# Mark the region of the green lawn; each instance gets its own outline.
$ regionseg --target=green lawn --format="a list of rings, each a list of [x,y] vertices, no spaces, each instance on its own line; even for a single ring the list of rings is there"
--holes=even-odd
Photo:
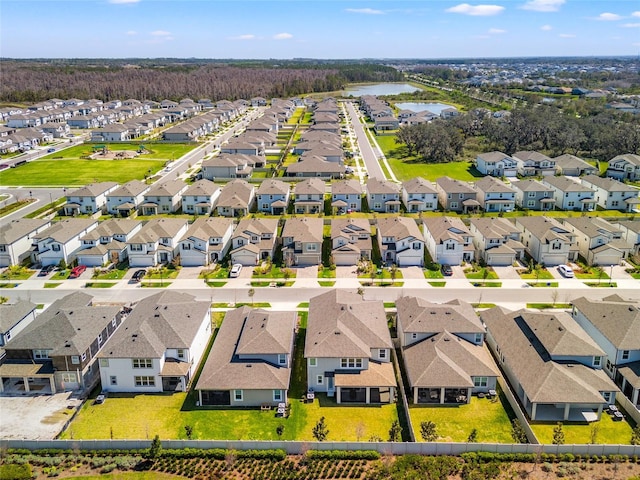
[[[423,271],[425,279],[440,279],[444,278],[442,273],[438,270],[424,269]]]
[[[144,144],[146,149],[149,153],[138,155],[137,159],[171,160],[175,160],[197,147],[197,144],[163,143],[155,143],[140,142],[136,143],[122,143],[112,144],[106,143],[94,144],[88,143],[82,144],[52,153],[43,157],[44,160],[71,159],[79,159],[83,156],[87,156],[93,154],[93,146],[100,145],[107,145],[111,151],[137,151],[141,143]]]
[[[0,280],[25,280],[30,278],[35,272],[35,270],[31,270],[20,266],[13,266],[4,270],[0,276]]]
[[[264,272],[258,267],[254,269],[252,274],[252,278],[269,278],[280,279],[285,278],[284,271],[285,269],[276,266],[272,266],[268,271]],[[289,269],[289,278],[296,278],[296,271],[292,269]]]
[[[129,268],[124,268],[122,269],[114,269],[109,271],[105,273],[99,274],[93,278],[100,280],[118,280],[123,279],[126,274]]]
[[[552,274],[546,269],[541,269],[536,273],[535,271],[530,273],[526,273],[526,270],[522,272],[519,272],[519,274],[522,279],[537,280],[545,280],[554,278]]]
[[[110,288],[116,285],[116,283],[112,282],[88,282],[85,284],[85,288]]]
[[[332,278],[336,278],[336,271],[335,269],[327,268],[320,266],[318,270],[318,278],[325,278],[327,279]]]
[[[198,278],[207,279],[207,280],[212,279],[224,279],[228,278],[229,274],[229,269],[217,265],[212,269],[205,269],[200,272]]]
[[[57,282],[48,282],[44,284],[44,288],[47,289],[55,288],[61,285],[61,283]]]
[[[70,275],[71,271],[67,269],[68,270],[61,270],[56,272],[50,279],[51,280],[64,280],[68,279],[69,275]]]
[[[546,287],[553,288],[557,288],[559,284],[558,282],[527,282],[528,285],[535,288],[548,288]]]
[[[446,286],[446,282],[444,281],[439,281],[441,282],[435,281],[430,281],[427,283],[433,287],[444,287]]]
[[[563,424],[563,428],[566,444],[587,444],[591,443],[592,428],[597,428],[596,443],[603,444],[630,444],[632,428],[626,421],[620,421],[614,422],[606,412],[603,412],[600,421],[587,424]],[[539,424],[533,423],[531,427],[540,442],[551,444],[553,441],[553,433],[556,423],[551,423]]]
[[[467,279],[474,280],[481,280],[485,279],[488,280],[499,279],[498,275],[489,267],[482,267],[475,271],[472,271],[472,269],[465,269],[464,272]]]
[[[143,288],[166,288],[171,285],[172,282],[165,281],[151,282],[144,282],[144,281],[139,284]]]
[[[470,404],[458,406],[422,406],[410,405],[409,410],[416,441],[422,441],[420,430],[420,424],[424,421],[433,421],[436,425],[436,430],[439,436],[438,441],[449,442],[465,442],[474,427],[478,432],[478,442],[499,443],[512,443],[510,418],[504,405],[509,405],[500,391],[499,396],[500,401],[493,401],[487,398],[482,399],[472,396]]]
[[[332,287],[334,286],[336,282],[334,281],[320,281],[318,282],[321,287]]]
[[[149,269],[146,274],[144,278],[147,279],[159,279],[157,280],[166,279],[176,279],[179,273],[179,269],[176,269],[163,267],[161,268],[157,268]]]

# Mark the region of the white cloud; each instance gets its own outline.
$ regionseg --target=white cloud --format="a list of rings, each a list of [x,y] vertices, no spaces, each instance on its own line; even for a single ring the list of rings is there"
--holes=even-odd
[[[130,30],[126,32],[126,35],[131,36],[137,35],[138,32],[133,30]]]
[[[141,0],[108,0],[109,3],[114,4],[134,4],[139,2]]]
[[[607,21],[617,21],[622,19],[623,17],[617,14],[607,12],[603,12],[605,13],[601,13],[597,18],[596,16],[596,20]]]
[[[559,34],[558,36],[561,38],[574,38],[577,36],[574,34]]]
[[[553,27],[552,26],[547,24],[548,25],[544,25],[539,28],[544,31],[548,31],[552,30]]]
[[[166,31],[162,30],[158,30],[150,32],[150,35],[158,37],[168,37],[172,36],[171,32]]]
[[[227,37],[231,40],[252,40],[256,39],[256,36],[252,34],[243,34],[237,36]]]
[[[451,13],[456,13],[474,16],[491,16],[499,14],[505,9],[505,7],[496,5],[472,5],[464,3],[447,9],[444,11]]]
[[[489,34],[501,34],[506,33],[506,30],[502,29],[494,28],[490,28],[488,31]]]
[[[627,28],[640,28],[640,23],[625,23],[627,24],[623,24],[622,27]]]
[[[635,11],[631,13],[631,16],[634,17],[640,17],[640,11]]]
[[[293,35],[288,33],[282,32],[284,33],[279,33],[273,36],[273,39],[278,40],[285,40],[290,39],[294,36]]]
[[[383,10],[379,10],[368,8],[361,8],[357,9],[353,8],[347,8],[346,11],[350,13],[356,13],[373,15],[377,15],[384,14]]]
[[[530,0],[522,6],[523,9],[541,12],[554,12],[559,10],[561,6],[565,3],[565,0]]]

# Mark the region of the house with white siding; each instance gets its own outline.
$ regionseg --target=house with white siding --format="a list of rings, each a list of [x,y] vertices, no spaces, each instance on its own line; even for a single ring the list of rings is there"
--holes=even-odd
[[[182,194],[182,209],[183,213],[198,215],[210,215],[221,192],[221,188],[210,180],[203,179],[197,181],[188,187]]]
[[[631,248],[622,237],[622,231],[607,221],[600,217],[588,218],[590,217],[577,217],[575,218],[565,218],[562,220],[565,227],[575,235],[575,242],[580,254],[586,261],[590,265],[619,265],[622,260],[630,253]]]
[[[475,258],[475,249],[473,243],[473,235],[460,218],[444,216],[446,217],[431,217],[422,219],[422,224],[426,247],[433,261],[433,262],[443,265],[459,265],[465,262],[472,262]]]
[[[80,240],[82,244],[81,249],[77,254],[78,264],[90,267],[99,267],[110,263],[117,264],[127,259],[127,247],[126,242],[142,229],[142,222],[137,220],[125,218],[113,218],[100,223],[97,228],[82,236]]]
[[[221,261],[229,250],[231,243],[231,239],[234,229],[234,224],[233,219],[222,217],[199,217],[191,225],[180,241],[180,264],[183,266],[204,266]]]
[[[606,210],[617,210],[630,213],[634,213],[640,212],[640,190],[636,187],[624,183],[612,178],[604,178],[594,175],[588,175],[580,178],[581,183],[587,187],[595,190],[595,197],[597,205]]]
[[[106,211],[107,207],[107,196],[120,186],[115,182],[102,182],[98,183],[92,183],[71,192],[66,195],[67,203],[63,206],[64,214],[70,216],[82,214],[92,214],[98,212]]]
[[[145,183],[138,180],[131,180],[107,194],[107,210],[110,214],[124,217],[128,217],[136,214],[140,206],[144,201],[144,195],[149,191],[150,186]]]
[[[233,264],[239,263],[245,266],[257,266],[263,261],[273,258],[278,238],[277,234],[278,226],[278,219],[256,218],[245,218],[240,221],[234,231],[231,242],[232,243],[231,262]]]
[[[186,219],[174,218],[156,218],[145,223],[141,230],[127,241],[129,264],[132,267],[151,267],[161,264],[166,264],[172,261],[179,251],[179,242],[186,232],[188,228],[188,223]]]
[[[594,211],[596,205],[595,190],[580,183],[579,180],[574,180],[569,177],[563,177],[547,176],[542,179],[543,184],[553,189],[554,193],[555,206],[557,209],[571,211]]]
[[[403,217],[388,217],[376,219],[377,233],[377,240],[380,253],[383,262],[388,263],[395,263],[398,267],[415,266],[423,266],[424,262],[424,252],[425,244],[424,237],[413,218]]]
[[[517,260],[524,261],[525,246],[520,242],[522,233],[514,223],[504,218],[471,218],[469,229],[473,236],[473,243],[479,258],[481,258],[487,265],[494,266],[506,266],[513,265]]]
[[[407,212],[435,211],[438,206],[438,194],[433,185],[428,181],[421,177],[416,177],[402,183],[402,201],[405,206]]]
[[[518,172],[517,169],[517,161],[513,157],[498,151],[489,152],[478,154],[476,158],[476,167],[478,171],[484,175],[490,175],[496,177],[516,177]]]
[[[34,263],[39,263],[43,266],[54,265],[59,265],[62,260],[68,265],[76,258],[77,252],[81,249],[82,245],[80,238],[90,232],[98,226],[98,221],[93,219],[66,219],[53,223],[47,228],[32,236],[34,247],[31,252],[31,258]]]
[[[548,217],[535,217],[516,217],[515,224],[522,232],[521,242],[523,243],[528,253],[533,259],[537,263],[544,266],[556,266],[577,260],[578,256],[578,248],[576,244],[576,235],[571,230],[554,218]]]
[[[22,218],[13,220],[0,226],[0,267],[6,267],[20,264],[29,256],[33,243],[33,237],[51,226],[51,221],[46,219],[34,219]]]
[[[181,179],[177,178],[165,182],[153,185],[144,195],[144,203],[140,206],[143,215],[150,216],[165,213],[176,213],[182,208],[182,196],[188,187]]]

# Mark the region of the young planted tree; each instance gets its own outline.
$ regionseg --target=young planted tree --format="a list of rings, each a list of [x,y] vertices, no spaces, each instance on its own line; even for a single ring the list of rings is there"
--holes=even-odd
[[[557,424],[554,428],[553,433],[553,438],[552,443],[556,445],[561,445],[565,443],[565,435],[563,429],[563,423],[561,422],[557,422]]]
[[[193,426],[189,425],[185,425],[184,428],[187,439],[191,440],[193,436]]]
[[[254,304],[253,298],[255,294],[255,290],[254,288],[250,288],[247,293],[251,301],[252,307]]]
[[[390,268],[389,272],[393,285],[395,282],[395,280],[398,274],[398,268],[394,263]]]
[[[276,428],[276,433],[279,439],[281,439],[284,432],[285,427],[283,424],[279,424]]]
[[[478,432],[477,429],[473,428],[467,439],[467,442],[470,443],[477,443]]]
[[[154,460],[160,456],[162,449],[162,445],[158,435],[155,435],[147,452],[147,459]]]
[[[521,423],[517,419],[513,419],[511,423],[511,436],[515,443],[529,443],[527,438],[526,433]]]
[[[633,445],[640,445],[640,425],[638,425],[633,429],[630,442]]]
[[[392,442],[397,442],[401,441],[401,438],[402,428],[400,425],[398,420],[394,420],[389,431],[389,441]]]
[[[327,439],[329,432],[326,425],[324,416],[322,416],[315,425],[312,430],[312,434],[315,439],[320,442],[324,441]]]
[[[422,439],[427,442],[432,442],[436,441],[438,437],[436,429],[436,424],[431,421],[423,421],[420,425],[420,431]]]

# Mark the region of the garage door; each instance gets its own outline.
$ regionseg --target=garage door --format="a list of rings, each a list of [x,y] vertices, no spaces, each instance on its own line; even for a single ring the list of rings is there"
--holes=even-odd
[[[565,264],[567,260],[567,257],[563,255],[548,255],[544,257],[544,262],[543,262],[545,266],[555,266],[563,264]]]
[[[620,261],[620,254],[616,252],[610,251],[606,251],[596,255],[592,262],[596,265],[606,266],[613,265],[618,265]]]
[[[249,252],[239,252],[232,255],[232,263],[239,263],[245,266],[256,266],[256,255]]]
[[[487,257],[487,264],[494,266],[508,266],[512,265],[513,261],[513,255],[509,254],[503,255],[496,254],[492,255],[490,253]]]

